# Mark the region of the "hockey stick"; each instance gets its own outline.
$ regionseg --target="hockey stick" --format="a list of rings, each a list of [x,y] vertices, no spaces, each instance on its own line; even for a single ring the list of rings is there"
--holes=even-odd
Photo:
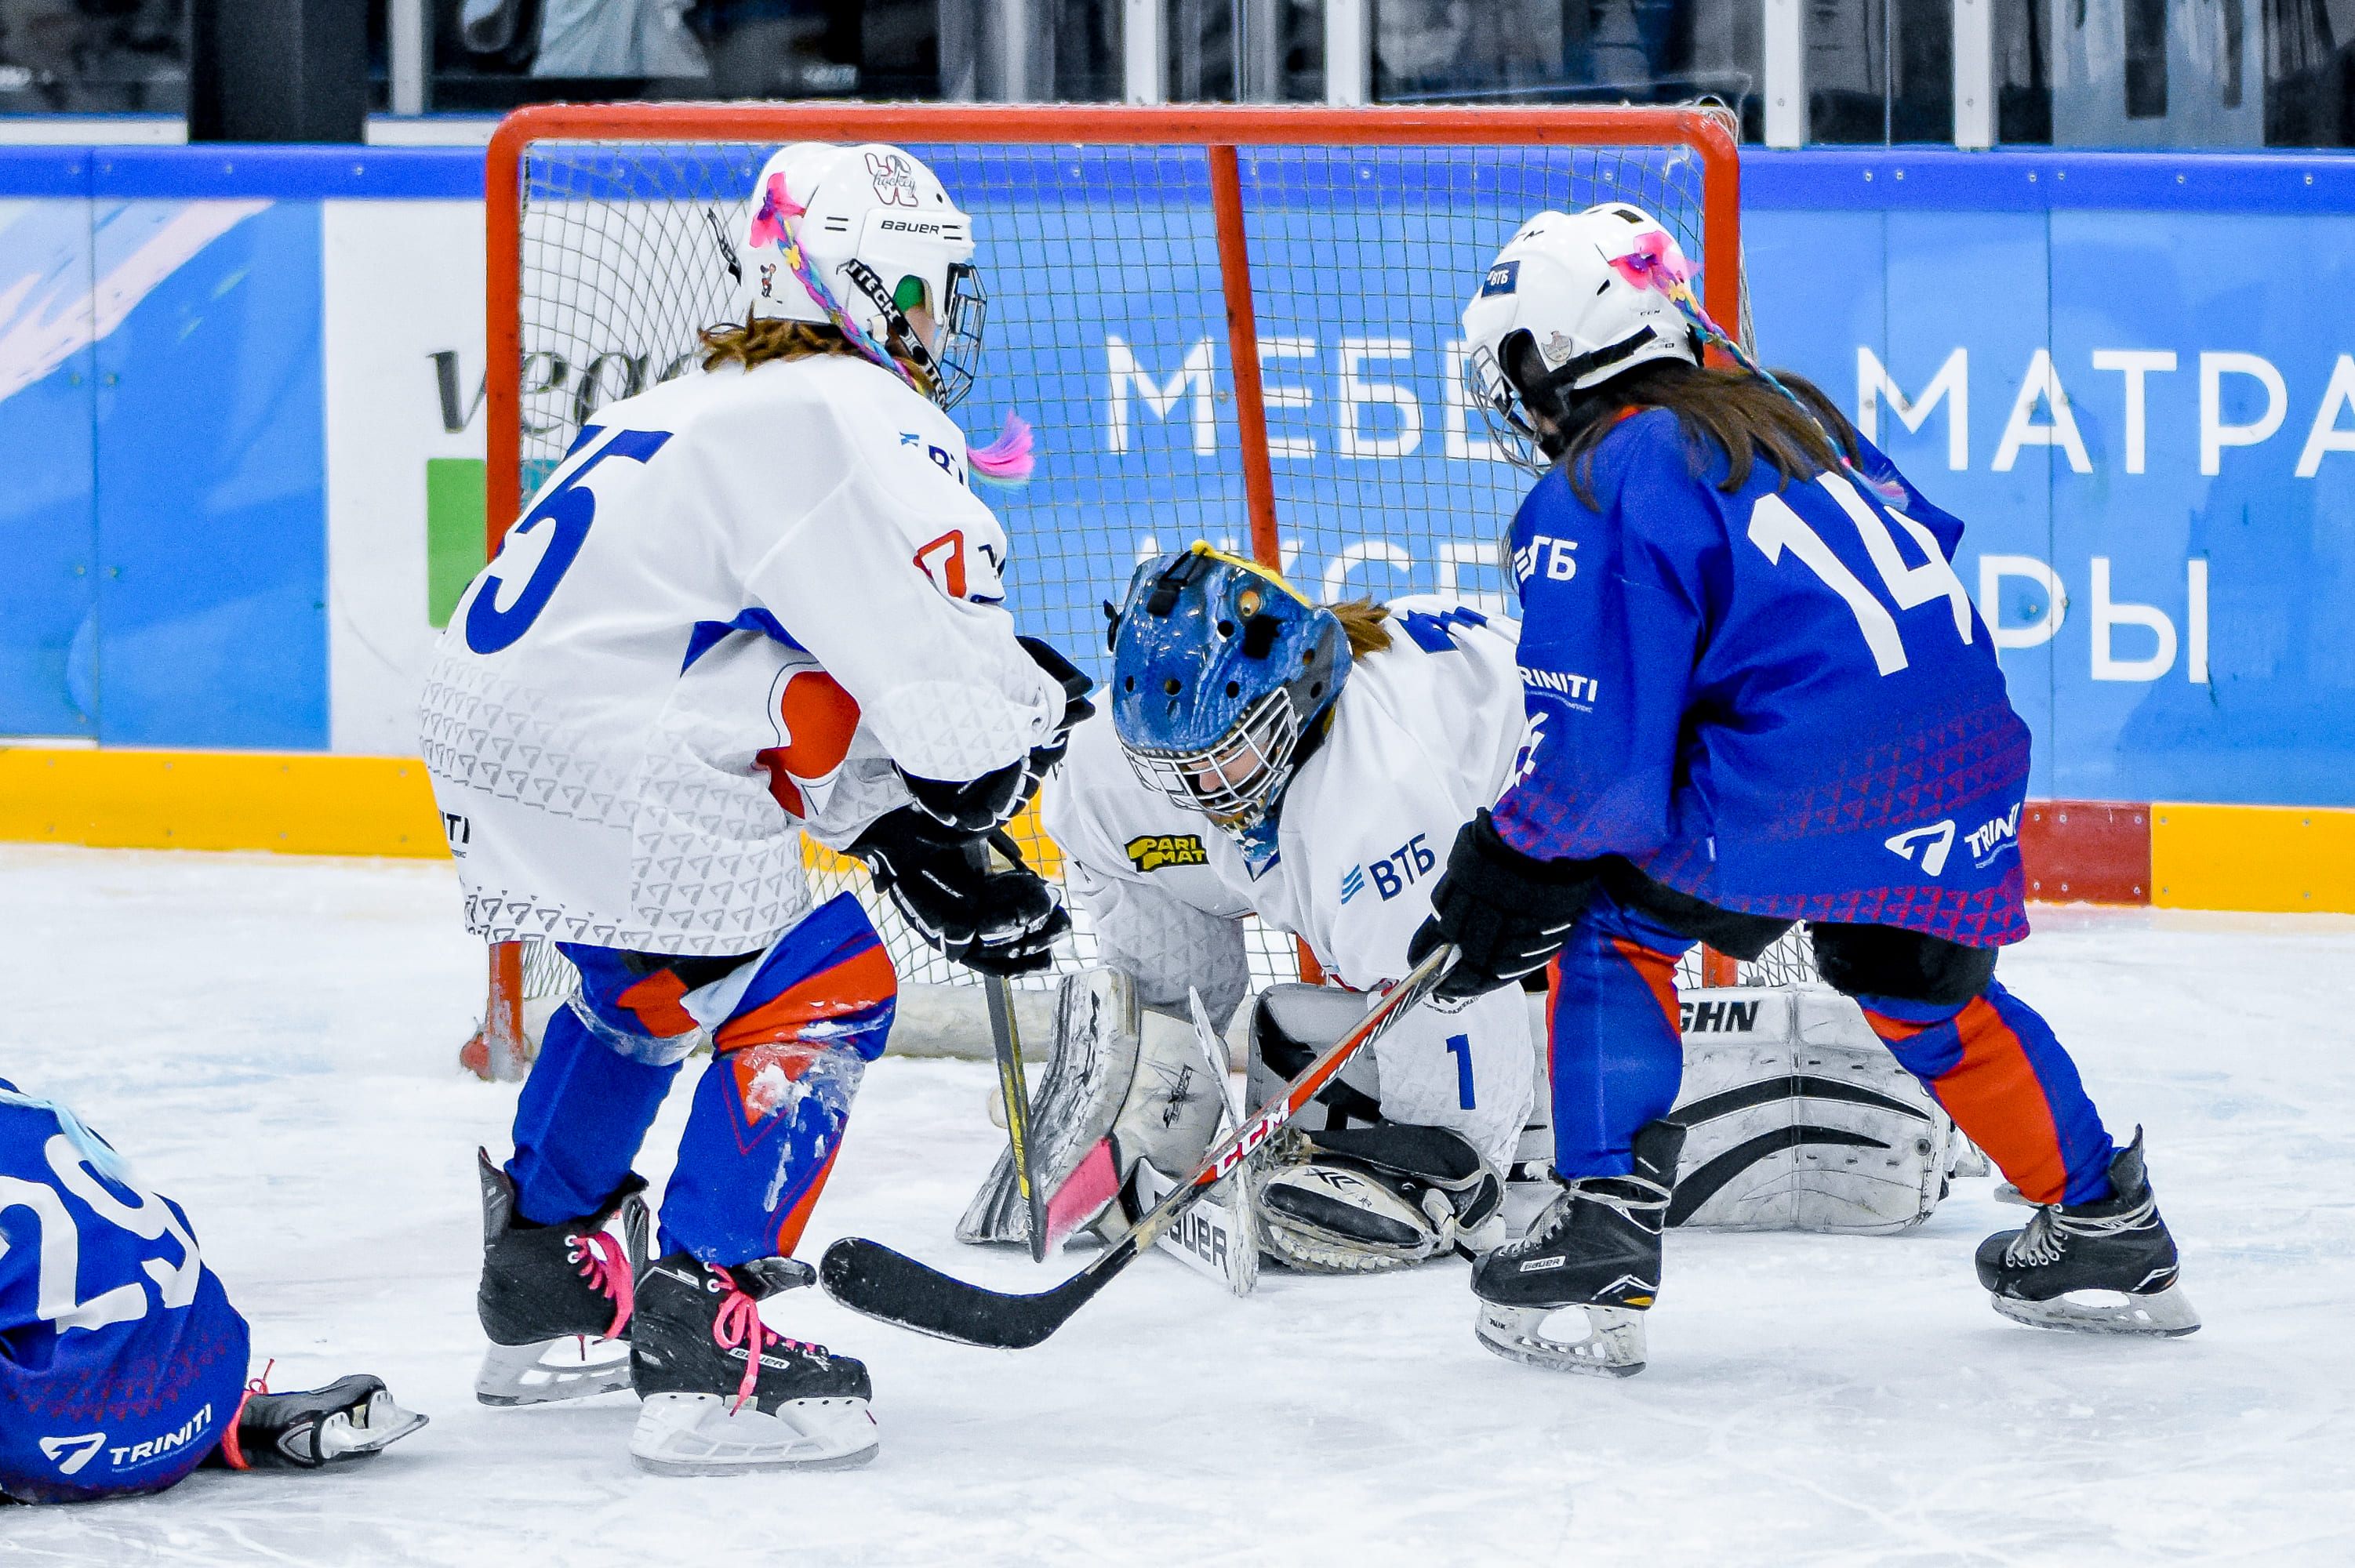
[[[1116,1276],[1172,1227],[1188,1208],[1284,1126],[1359,1052],[1429,996],[1455,958],[1452,946],[1438,948],[1373,1006],[1359,1024],[1319,1056],[1278,1097],[1218,1144],[1194,1171],[1085,1267],[1056,1287],[1034,1294],[1002,1293],[958,1280],[871,1240],[847,1236],[832,1243],[823,1256],[819,1275],[827,1293],[854,1311],[921,1332],[987,1348],[1026,1349],[1045,1340]]]
[[[1048,1239],[1047,1198],[1038,1179],[1029,1131],[1029,1104],[1010,981],[1003,976],[986,977],[985,990],[1009,1141],[1013,1169],[1018,1192],[1028,1203],[1029,1247],[1033,1262],[1045,1261]]]

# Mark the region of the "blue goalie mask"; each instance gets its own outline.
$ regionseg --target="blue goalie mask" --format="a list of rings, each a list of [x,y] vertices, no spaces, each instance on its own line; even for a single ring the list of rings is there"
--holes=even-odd
[[[1276,807],[1302,757],[1303,741],[1336,700],[1351,662],[1347,632],[1333,612],[1312,605],[1278,574],[1198,542],[1189,550],[1140,565],[1113,630],[1113,720],[1119,742],[1140,779],[1185,809],[1204,815],[1236,840],[1254,868],[1275,852]]]

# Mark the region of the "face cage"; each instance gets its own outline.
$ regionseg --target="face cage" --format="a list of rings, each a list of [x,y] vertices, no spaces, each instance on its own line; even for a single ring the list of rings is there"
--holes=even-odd
[[[947,273],[947,300],[939,319],[939,337],[934,355],[939,381],[934,401],[945,410],[954,407],[970,391],[975,380],[984,341],[987,302],[975,268],[969,263],[952,263]]]
[[[1261,821],[1288,778],[1301,727],[1288,691],[1279,688],[1256,701],[1220,740],[1210,747],[1184,752],[1141,751],[1122,747],[1139,780],[1188,811],[1208,815],[1220,829],[1238,836]],[[1243,783],[1228,783],[1236,763],[1252,764]],[[1207,787],[1201,781],[1204,775],[1218,781]]]
[[[1479,410],[1496,445],[1508,461],[1529,473],[1542,475],[1552,468],[1551,461],[1543,454],[1539,434],[1521,415],[1519,396],[1488,347],[1481,344],[1465,357],[1462,381],[1467,401]]]

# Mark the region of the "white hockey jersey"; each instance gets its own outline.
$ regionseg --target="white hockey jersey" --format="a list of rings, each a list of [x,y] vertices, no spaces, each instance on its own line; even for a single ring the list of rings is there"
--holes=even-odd
[[[1410,939],[1430,913],[1429,895],[1462,824],[1498,797],[1514,774],[1526,725],[1517,658],[1518,623],[1482,616],[1443,599],[1414,597],[1391,604],[1391,648],[1354,661],[1327,739],[1301,768],[1283,796],[1276,855],[1255,878],[1231,839],[1135,778],[1105,716],[1082,725],[1043,795],[1043,823],[1064,853],[1067,890],[1098,932],[1104,961],[1135,976],[1147,1004],[1182,1009],[1189,985],[1220,1020],[1239,1004],[1250,983],[1241,916],[1250,913],[1305,940],[1329,976],[1366,991],[1404,977]],[[1395,1119],[1457,1128],[1502,1164],[1509,1160],[1529,1103],[1532,1053],[1521,993],[1508,989],[1450,1015],[1420,1009],[1373,1046],[1385,1114]]]
[[[691,374],[601,408],[460,602],[438,647],[422,701],[422,748],[465,887],[468,928],[495,941],[529,936],[683,954],[743,953],[762,948],[807,912],[802,830],[838,848],[908,796],[890,766],[944,781],[973,779],[1022,757],[1060,719],[1064,695],[1016,643],[1000,582],[1008,549],[999,524],[965,484],[965,440],[948,417],[883,369],[849,357],[828,356]]]

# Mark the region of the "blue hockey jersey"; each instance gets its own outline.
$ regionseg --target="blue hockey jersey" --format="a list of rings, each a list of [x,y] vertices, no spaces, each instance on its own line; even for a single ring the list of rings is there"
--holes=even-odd
[[[248,1363],[248,1328],[203,1260],[185,1213],[176,1203],[142,1189],[118,1155],[62,1106],[31,1097],[0,1079],[0,1493],[27,1501],[65,1501],[159,1489],[183,1478],[218,1441],[238,1410]]]
[[[1786,918],[1897,925],[1972,946],[2000,946],[2027,935],[2017,834],[2030,758],[2030,733],[2011,709],[1991,638],[1951,564],[1963,524],[1928,502],[1868,444],[1858,473],[1829,472],[1793,484],[1763,461],[1731,495],[1715,488],[1728,471],[1722,453],[1697,478],[1675,415],[1655,408],[1627,418],[1593,450],[1590,508],[1559,466],[1526,497],[1511,530],[1512,567],[1525,609],[1519,656],[1529,726],[1518,776],[1493,812],[1505,842],[1545,859],[1621,853],[1668,885],[1731,910]]]

